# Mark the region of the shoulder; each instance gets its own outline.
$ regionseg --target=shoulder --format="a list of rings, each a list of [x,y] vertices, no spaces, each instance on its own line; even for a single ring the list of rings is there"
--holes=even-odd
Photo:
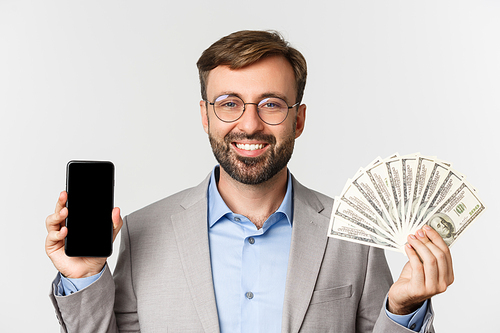
[[[330,216],[332,210],[334,199],[322,193],[315,190],[309,188],[303,185],[292,175],[292,179],[294,195],[294,199],[314,208],[323,215]]]

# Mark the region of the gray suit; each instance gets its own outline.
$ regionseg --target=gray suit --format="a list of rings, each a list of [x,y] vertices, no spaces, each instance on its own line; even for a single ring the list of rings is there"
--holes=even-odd
[[[212,279],[207,226],[207,179],[199,185],[157,202],[125,217],[121,235],[121,245],[118,261],[113,278],[108,268],[98,280],[87,288],[68,296],[59,297],[54,294],[55,280],[51,296],[63,332],[220,332]],[[306,188],[293,179],[294,199],[294,220],[282,320],[282,332],[411,332],[391,321],[385,314],[384,299],[393,281],[382,250],[326,237],[333,200],[330,198]]]

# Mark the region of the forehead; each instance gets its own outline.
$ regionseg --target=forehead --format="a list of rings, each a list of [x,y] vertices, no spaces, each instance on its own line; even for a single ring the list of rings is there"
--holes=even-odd
[[[207,95],[208,99],[212,99],[224,93],[234,93],[239,95],[244,98],[257,98],[263,95],[275,93],[285,96],[290,102],[296,97],[295,81],[295,77],[293,69],[289,62],[282,56],[272,56],[260,60],[248,66],[238,69],[232,69],[228,66],[224,65],[219,66],[210,71],[207,81]]]

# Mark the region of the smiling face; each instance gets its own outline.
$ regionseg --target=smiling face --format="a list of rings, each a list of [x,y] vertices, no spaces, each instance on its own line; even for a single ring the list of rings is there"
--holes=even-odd
[[[286,173],[286,166],[292,154],[295,140],[302,133],[305,119],[305,105],[298,106],[290,110],[288,116],[283,123],[274,126],[266,124],[259,118],[256,106],[251,104],[246,105],[245,113],[236,121],[229,123],[223,122],[216,117],[212,106],[201,100],[200,104],[203,126],[209,137],[214,154],[222,169],[234,179],[245,184],[260,184],[270,179],[279,173]],[[226,94],[239,96],[245,103],[257,103],[267,97],[274,96],[282,98],[289,105],[295,104],[296,92],[294,72],[291,66],[286,59],[280,56],[274,56],[262,59],[251,65],[240,69],[232,70],[227,66],[218,66],[210,72],[207,82],[207,98],[211,103],[218,97]]]

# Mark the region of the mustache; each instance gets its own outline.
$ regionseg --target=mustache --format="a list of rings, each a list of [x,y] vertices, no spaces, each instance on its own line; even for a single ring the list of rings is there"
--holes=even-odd
[[[255,133],[250,135],[246,133],[241,132],[237,133],[231,132],[224,137],[224,141],[227,143],[230,143],[234,141],[243,140],[251,140],[262,141],[269,144],[276,144],[276,139],[274,135],[259,133]]]

